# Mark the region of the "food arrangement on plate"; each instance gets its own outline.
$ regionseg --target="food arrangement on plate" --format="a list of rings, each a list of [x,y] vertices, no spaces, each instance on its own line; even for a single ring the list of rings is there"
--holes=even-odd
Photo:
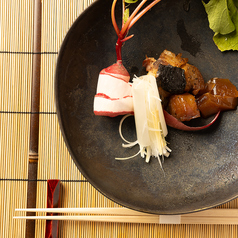
[[[233,110],[236,109],[238,102],[238,92],[236,88],[229,79],[217,78],[213,78],[207,82],[205,82],[202,75],[197,67],[188,63],[188,59],[167,50],[163,51],[157,60],[152,57],[148,57],[143,61],[143,65],[148,73],[147,75],[135,76],[131,83],[129,74],[122,62],[122,47],[125,42],[133,37],[133,35],[128,36],[130,28],[148,11],[161,0],[154,0],[142,10],[141,9],[146,1],[141,1],[130,16],[127,4],[138,2],[122,0],[122,27],[120,31],[115,18],[115,9],[117,0],[113,0],[111,12],[113,26],[118,37],[115,48],[117,57],[117,62],[101,71],[99,75],[96,94],[94,100],[94,115],[114,117],[120,115],[126,115],[121,121],[119,130],[122,139],[127,143],[124,147],[132,147],[139,143],[139,152],[133,156],[118,159],[128,159],[134,157],[140,153],[142,158],[149,163],[151,155],[159,160],[161,166],[161,158],[168,157],[171,151],[168,146],[165,138],[168,134],[167,125],[182,130],[192,131],[205,129],[214,123],[218,117],[221,111]],[[128,142],[123,136],[121,132],[122,123],[129,114],[134,115],[137,135],[137,140],[134,142]],[[196,118],[202,117],[206,118],[215,114],[215,118],[205,126],[195,127],[191,127],[182,123],[184,121],[189,121]]]
[[[236,66],[238,52],[221,52],[213,40],[213,33],[208,24],[207,9],[201,0],[162,0],[140,19],[121,40],[122,51],[115,51],[115,44],[118,37],[113,28],[111,14],[112,0],[97,0],[80,15],[69,30],[59,52],[56,70],[55,90],[57,113],[61,130],[69,152],[82,175],[97,189],[104,195],[118,204],[137,210],[159,214],[178,214],[191,212],[216,206],[237,197],[238,185],[238,137],[237,110],[219,113],[224,105],[224,109],[236,104],[237,71]],[[144,2],[145,8],[155,1],[149,0],[130,4],[131,15],[123,5],[123,1],[114,2],[115,17],[119,27],[123,12],[128,22],[136,7]],[[151,135],[161,138],[159,144],[165,148],[163,157],[155,150],[158,146],[151,143]],[[168,134],[155,126],[164,119],[163,125]],[[214,9],[209,9],[209,15],[214,19]],[[93,105],[98,99],[99,107],[93,109]],[[146,136],[142,125],[146,121]],[[121,54],[121,61],[117,62],[117,55]],[[219,110],[212,105],[219,102]],[[152,158],[153,152],[160,160]],[[163,111],[160,118],[157,110]],[[233,34],[226,36],[233,40]],[[190,8],[183,6],[189,2]],[[198,101],[204,102],[202,108]],[[169,159],[162,160],[169,154]],[[141,151],[145,158],[140,157]],[[180,101],[187,102],[182,105]],[[144,161],[150,161],[149,165]],[[210,0],[210,4],[215,2]]]

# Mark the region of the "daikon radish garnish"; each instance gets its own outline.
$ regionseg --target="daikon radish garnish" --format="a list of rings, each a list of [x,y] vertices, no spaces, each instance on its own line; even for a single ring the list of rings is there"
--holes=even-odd
[[[95,115],[115,117],[115,116],[128,114],[133,114],[134,109],[133,107],[132,90],[130,82],[129,84],[130,77],[129,73],[123,65],[122,61],[122,57],[121,53],[124,42],[132,38],[133,35],[128,36],[128,33],[131,27],[150,9],[161,0],[155,0],[142,9],[143,5],[148,1],[146,0],[142,0],[131,14],[129,14],[129,9],[126,5],[126,3],[130,4],[138,0],[130,1],[132,0],[122,0],[122,18],[121,31],[116,23],[115,14],[115,9],[117,1],[118,0],[114,0],[112,4],[111,13],[112,23],[118,38],[115,49],[116,51],[117,61],[112,65],[102,70],[99,75],[96,94],[94,98],[94,106],[93,110]]]
[[[145,158],[145,162],[149,162],[152,156],[157,157],[162,167],[161,158],[163,161],[164,156],[168,157],[171,151],[168,147],[165,138],[168,132],[163,112],[163,110],[156,82],[156,78],[152,75],[147,75],[139,77],[134,77],[133,81],[132,90],[133,99],[134,107],[134,115],[136,128],[137,140],[134,142],[127,142],[121,134],[122,139],[128,144],[123,147],[133,146],[138,143],[140,149],[139,150],[142,158]],[[126,158],[115,158],[121,160],[126,159],[134,157],[133,156]],[[124,121],[125,117],[121,120]]]

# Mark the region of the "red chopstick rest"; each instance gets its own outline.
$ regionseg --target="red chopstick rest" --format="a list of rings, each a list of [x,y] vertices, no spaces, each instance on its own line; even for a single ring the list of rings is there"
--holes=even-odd
[[[47,208],[58,208],[60,205],[60,180],[54,179],[50,180],[47,180]],[[46,220],[46,227],[45,238],[58,238],[58,226],[59,221],[55,220]],[[54,214],[52,213],[47,213],[47,216],[51,216]]]

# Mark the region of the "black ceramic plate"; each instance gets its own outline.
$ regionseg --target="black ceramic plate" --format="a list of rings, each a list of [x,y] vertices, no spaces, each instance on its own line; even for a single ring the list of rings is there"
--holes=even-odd
[[[100,70],[116,62],[115,45],[117,38],[111,23],[110,14],[112,0],[98,0],[79,16],[67,34],[60,51],[57,64],[55,85],[56,93],[57,113],[64,138],[73,159],[78,168],[91,184],[103,194],[115,202],[130,208],[141,211],[160,214],[182,214],[212,207],[221,204],[237,197],[238,191],[238,135],[237,110],[223,113],[215,124],[206,131],[198,132],[184,132],[169,128],[169,133],[167,140],[172,151],[170,158],[165,159],[162,171],[158,162],[154,157],[148,165],[140,156],[126,161],[117,161],[114,157],[127,157],[136,153],[139,147],[124,150],[118,131],[119,124],[121,117],[112,118],[95,116],[93,112],[93,103],[98,77]],[[186,1],[182,0],[162,0],[138,22],[133,27],[130,32],[136,35],[124,45],[122,52],[124,64],[131,75],[135,74],[139,76],[144,73],[142,62],[146,55],[157,58],[165,48],[177,54],[182,53],[183,57],[187,57],[190,63],[198,67],[206,81],[213,77],[228,78],[238,87],[237,52],[231,52],[221,53],[214,44],[212,40],[213,33],[209,28],[207,18],[201,0]],[[124,135],[129,140],[135,140],[135,131],[133,117],[129,117],[123,127]],[[120,6],[117,6],[117,14],[120,18]]]

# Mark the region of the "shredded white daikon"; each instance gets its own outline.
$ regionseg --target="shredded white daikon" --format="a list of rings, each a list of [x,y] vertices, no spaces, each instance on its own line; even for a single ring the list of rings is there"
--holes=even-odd
[[[149,74],[144,76],[138,77],[134,77],[132,86],[132,90],[134,109],[134,115],[136,128],[137,140],[134,142],[130,142],[126,140],[123,136],[121,131],[121,127],[123,122],[129,115],[124,116],[121,121],[119,128],[119,132],[121,137],[127,144],[123,144],[123,147],[131,147],[138,144],[140,148],[138,153],[136,155],[125,158],[115,158],[120,160],[125,159],[133,158],[140,153],[142,158],[144,158],[147,163],[149,162],[151,157],[153,156],[157,158],[162,168],[161,158],[163,162],[164,156],[168,157],[171,151],[168,147],[165,138],[168,132],[163,112],[163,110],[156,82],[156,78],[152,75]]]

